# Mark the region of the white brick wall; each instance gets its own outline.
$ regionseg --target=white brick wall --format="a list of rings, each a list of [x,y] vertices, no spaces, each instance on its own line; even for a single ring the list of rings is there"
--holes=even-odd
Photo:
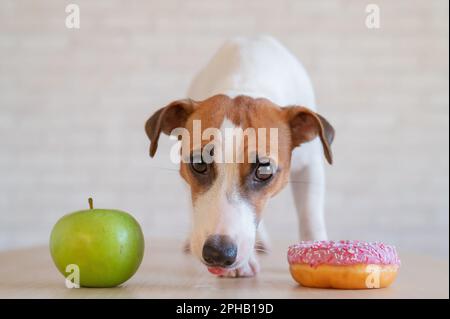
[[[415,251],[448,256],[449,192],[448,4],[446,0],[418,1],[363,1],[357,0],[297,1],[242,0],[224,1],[100,1],[2,0],[0,7],[0,249],[46,243],[52,226],[61,215],[87,206],[87,197],[93,195],[97,206],[123,208],[134,214],[143,225],[146,236],[183,237],[188,228],[188,201],[179,195],[184,188],[176,172],[164,168],[172,168],[162,151],[154,161],[147,156],[148,142],[143,131],[143,123],[153,111],[175,98],[183,97],[190,79],[225,39],[231,36],[269,33],[277,37],[303,60],[313,79],[321,111],[337,128],[337,137],[334,147],[336,164],[328,170],[327,214],[330,237],[389,241],[398,245],[402,251]],[[269,204],[266,214],[271,235],[287,243],[297,240],[296,219],[290,194],[287,190]],[[381,30],[368,30],[364,24],[366,3],[378,3],[381,9]],[[81,9],[81,30],[65,29],[65,6],[69,3],[78,3]],[[170,143],[164,138],[160,150],[168,149]]]

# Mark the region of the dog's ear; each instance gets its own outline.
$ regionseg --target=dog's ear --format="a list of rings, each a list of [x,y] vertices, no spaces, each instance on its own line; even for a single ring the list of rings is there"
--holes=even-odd
[[[296,106],[284,108],[284,111],[287,117],[286,119],[291,129],[292,147],[296,147],[303,143],[308,142],[319,136],[322,144],[325,156],[329,164],[332,164],[333,160],[331,145],[334,139],[335,131],[329,122],[322,116],[304,107]]]
[[[152,158],[155,154],[157,149],[159,137],[161,132],[169,136],[173,129],[180,127],[184,127],[187,120],[190,115],[195,109],[197,103],[190,99],[181,99],[173,102],[154,113],[147,121],[145,125],[145,131],[150,140],[150,155]]]

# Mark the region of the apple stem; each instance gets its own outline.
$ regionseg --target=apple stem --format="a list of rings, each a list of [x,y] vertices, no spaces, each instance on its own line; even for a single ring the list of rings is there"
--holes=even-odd
[[[92,198],[88,198],[88,200],[89,206],[92,211],[93,208],[93,199]]]

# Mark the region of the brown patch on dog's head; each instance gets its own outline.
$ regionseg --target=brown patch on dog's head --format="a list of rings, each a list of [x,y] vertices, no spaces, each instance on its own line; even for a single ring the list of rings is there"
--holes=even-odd
[[[189,155],[201,150],[213,140],[214,136],[201,140],[200,145],[195,145],[194,136],[194,120],[201,120],[201,133],[210,128],[220,129],[226,119],[244,131],[248,128],[255,129],[257,142],[260,128],[266,128],[266,141],[270,141],[270,129],[278,129],[278,139],[277,158],[272,158],[276,170],[270,180],[264,183],[255,182],[254,177],[258,163],[249,163],[247,154],[258,152],[258,144],[249,143],[248,138],[244,138],[244,161],[240,163],[211,163],[209,167],[208,176],[199,176],[192,168],[191,163],[182,162],[180,166],[181,176],[190,184],[193,200],[207,191],[217,177],[219,165],[239,165],[239,192],[252,204],[257,213],[261,212],[266,200],[280,191],[287,183],[290,169],[291,153],[294,148],[310,141],[319,136],[322,143],[326,159],[331,165],[332,161],[331,143],[334,137],[334,130],[327,120],[320,115],[304,107],[296,106],[283,108],[264,98],[253,98],[246,96],[231,98],[225,95],[216,95],[203,101],[194,101],[189,99],[176,101],[157,111],[146,123],[146,131],[151,141],[150,154],[153,158],[156,151],[160,133],[170,134],[172,130],[178,127],[184,127],[189,133],[189,139],[182,139],[182,153],[187,151]],[[268,142],[266,152],[270,151]]]
[[[292,146],[293,148],[312,140],[319,136],[322,144],[325,156],[329,164],[332,164],[333,160],[331,145],[335,136],[335,130],[327,120],[322,116],[304,107],[298,106],[294,106],[292,107],[288,107],[284,109],[286,120],[289,124],[291,128],[292,142]]]
[[[160,134],[162,132],[167,135],[170,135],[175,128],[184,127],[189,116],[195,110],[197,103],[190,99],[184,99],[180,100],[177,100],[160,109],[151,116],[147,121],[145,125],[145,131],[151,142],[150,151],[151,158],[155,155],[158,145]]]

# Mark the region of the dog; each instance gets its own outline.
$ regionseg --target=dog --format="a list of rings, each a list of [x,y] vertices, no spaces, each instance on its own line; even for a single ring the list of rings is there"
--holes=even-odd
[[[145,128],[150,141],[150,157],[155,156],[161,132],[168,135],[180,128],[189,134],[194,134],[196,120],[201,123],[201,132],[212,129],[222,134],[222,141],[214,144],[206,153],[211,155],[212,160],[204,160],[206,145],[211,145],[211,136],[196,143],[190,138],[180,138],[180,153],[188,154],[189,160],[180,161],[180,175],[190,186],[193,211],[193,225],[189,243],[191,252],[205,264],[211,273],[225,277],[247,277],[256,275],[260,270],[255,251],[269,246],[262,221],[262,212],[267,200],[275,195],[290,183],[299,219],[301,240],[325,240],[327,236],[324,215],[324,157],[331,165],[333,159],[331,147],[335,134],[334,128],[325,118],[317,113],[314,92],[309,76],[300,62],[277,40],[268,36],[253,37],[239,37],[228,40],[218,51],[207,65],[193,80],[188,92],[188,98],[175,101],[160,109],[147,120]],[[245,136],[231,138],[235,144],[240,144],[246,154],[255,154],[253,163],[249,160],[230,162],[216,161],[216,154],[229,147],[227,130],[257,128],[258,141],[266,133],[260,133],[260,129],[275,129],[277,133],[277,146],[275,151],[246,142]],[[267,153],[260,157],[260,149]]]

